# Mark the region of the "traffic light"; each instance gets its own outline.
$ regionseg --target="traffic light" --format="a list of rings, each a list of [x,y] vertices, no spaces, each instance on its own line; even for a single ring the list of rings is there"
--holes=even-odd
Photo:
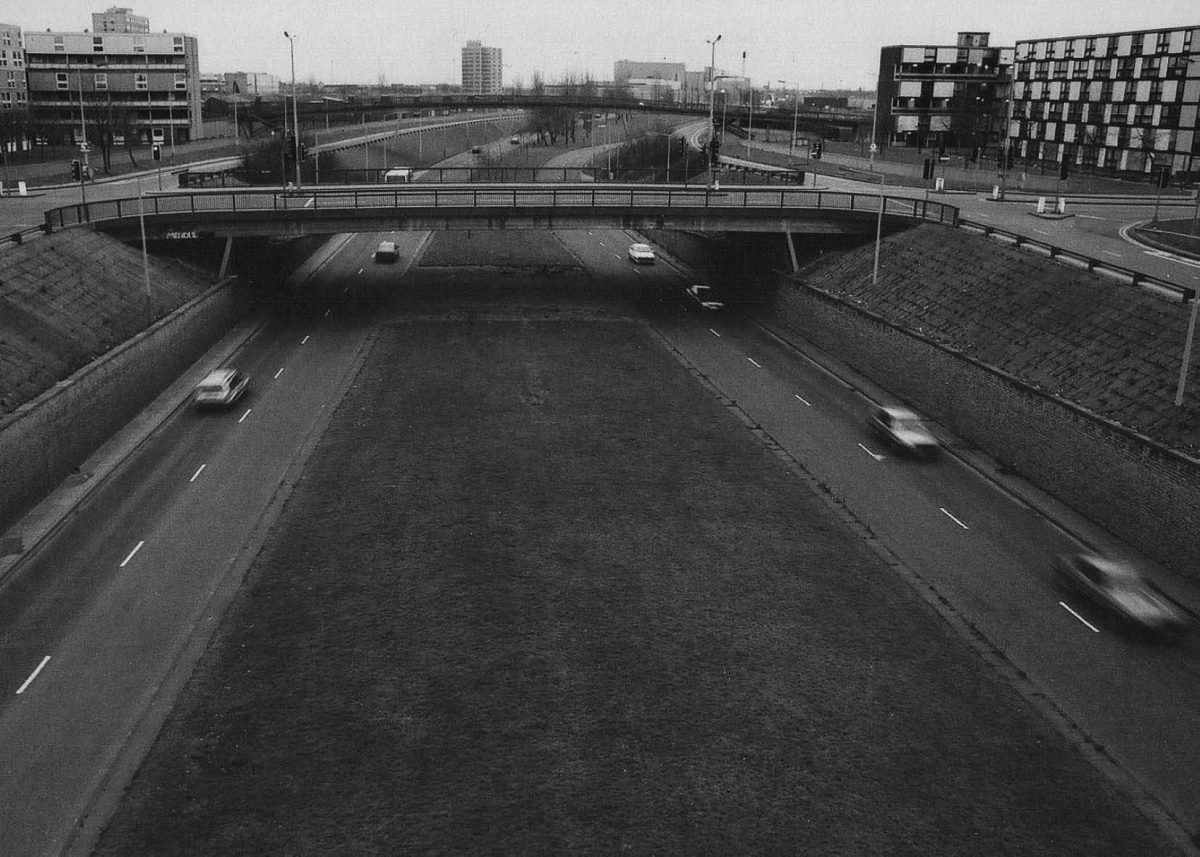
[[[823,144],[819,139],[813,142],[811,149],[811,155],[812,159],[820,159],[822,155]]]
[[[307,144],[303,143],[299,143],[299,152],[300,160],[306,160],[308,156],[307,151]]]
[[[80,160],[75,159],[71,161],[71,175],[73,180],[78,181],[82,181],[82,166]]]
[[[161,147],[155,143],[152,148],[152,157],[154,161],[161,161]]]

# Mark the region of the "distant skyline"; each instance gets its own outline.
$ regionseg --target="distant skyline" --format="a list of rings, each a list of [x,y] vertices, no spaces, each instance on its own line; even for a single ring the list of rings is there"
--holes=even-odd
[[[296,79],[332,83],[459,83],[461,47],[470,39],[503,49],[505,85],[528,85],[536,74],[549,83],[568,77],[610,80],[616,60],[683,62],[690,71],[708,66],[712,50],[706,41],[720,34],[715,64],[727,73],[749,76],[755,86],[799,85],[805,89],[831,88],[874,89],[880,47],[899,44],[953,44],[958,31],[988,31],[993,46],[1013,45],[1017,40],[1200,25],[1200,4],[1193,0],[1163,0],[1149,5],[1118,0],[840,0],[836,3],[752,0],[738,6],[723,0],[660,0],[656,3],[610,0],[588,3],[571,0],[445,0],[421,5],[375,0],[206,0],[192,4],[171,0],[96,0],[4,0],[0,20],[30,31],[91,29],[91,15],[116,5],[149,18],[152,32],[184,32],[198,37],[201,73],[266,72],[291,80],[287,30],[295,36]]]

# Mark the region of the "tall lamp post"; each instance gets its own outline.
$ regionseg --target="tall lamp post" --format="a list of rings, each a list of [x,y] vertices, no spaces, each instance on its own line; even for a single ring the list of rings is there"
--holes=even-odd
[[[709,155],[710,159],[709,182],[710,189],[714,186],[716,162],[712,155],[711,140],[715,139],[714,127],[715,77],[715,55],[716,45],[722,37],[720,33],[713,39],[705,41],[711,45],[709,96],[709,120],[710,144]]]
[[[878,111],[879,89],[880,78],[877,75],[875,93],[871,136],[871,140],[869,148],[869,169],[873,171],[876,152],[878,148],[876,140]]]
[[[798,118],[798,82],[792,92],[792,98],[794,107],[793,112],[793,120],[791,136],[789,147],[789,156],[793,155],[797,130]],[[786,81],[778,80],[777,82],[786,86]]]
[[[295,37],[284,30],[284,35],[289,42],[291,65],[291,85],[293,105],[293,114],[292,119],[294,146],[295,178],[296,189],[300,190],[302,186],[301,179],[300,152],[300,145],[298,123],[298,114],[294,56],[294,45]]]

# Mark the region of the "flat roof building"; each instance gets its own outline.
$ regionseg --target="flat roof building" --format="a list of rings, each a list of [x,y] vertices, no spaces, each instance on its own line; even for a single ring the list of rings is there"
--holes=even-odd
[[[149,33],[149,21],[147,17],[133,14],[131,9],[124,7],[110,7],[104,13],[92,13],[92,31],[98,33],[133,33],[144,34]]]
[[[884,47],[880,54],[875,141],[879,145],[924,148],[966,147],[974,150],[1001,145],[1005,120],[1003,109],[1008,94],[1014,47],[990,47],[988,32],[959,32],[954,46],[900,45]]]
[[[1029,160],[1065,164],[1067,170],[1082,167],[1146,173],[1166,167],[1177,173],[1200,171],[1200,136],[1196,120],[1200,109],[1200,25],[1196,26],[1129,32],[1021,40],[1016,45],[1011,117],[1008,136],[1017,156]]]
[[[468,41],[461,51],[462,91],[467,94],[493,94],[500,93],[503,87],[502,70],[502,53],[500,48],[483,46],[480,41]]]
[[[102,133],[118,143],[129,140],[178,143],[202,137],[201,96],[197,38],[182,33],[148,33],[26,32],[25,53],[30,109],[56,142],[79,143],[81,106],[88,140],[94,144]]]
[[[28,90],[22,32],[21,28],[15,25],[0,23],[0,113],[27,109],[28,103]]]

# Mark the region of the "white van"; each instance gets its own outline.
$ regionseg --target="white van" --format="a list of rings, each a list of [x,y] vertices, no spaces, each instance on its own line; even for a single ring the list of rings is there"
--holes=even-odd
[[[404,167],[395,167],[389,169],[384,176],[384,183],[390,184],[395,183],[409,183],[412,179],[412,169]]]

